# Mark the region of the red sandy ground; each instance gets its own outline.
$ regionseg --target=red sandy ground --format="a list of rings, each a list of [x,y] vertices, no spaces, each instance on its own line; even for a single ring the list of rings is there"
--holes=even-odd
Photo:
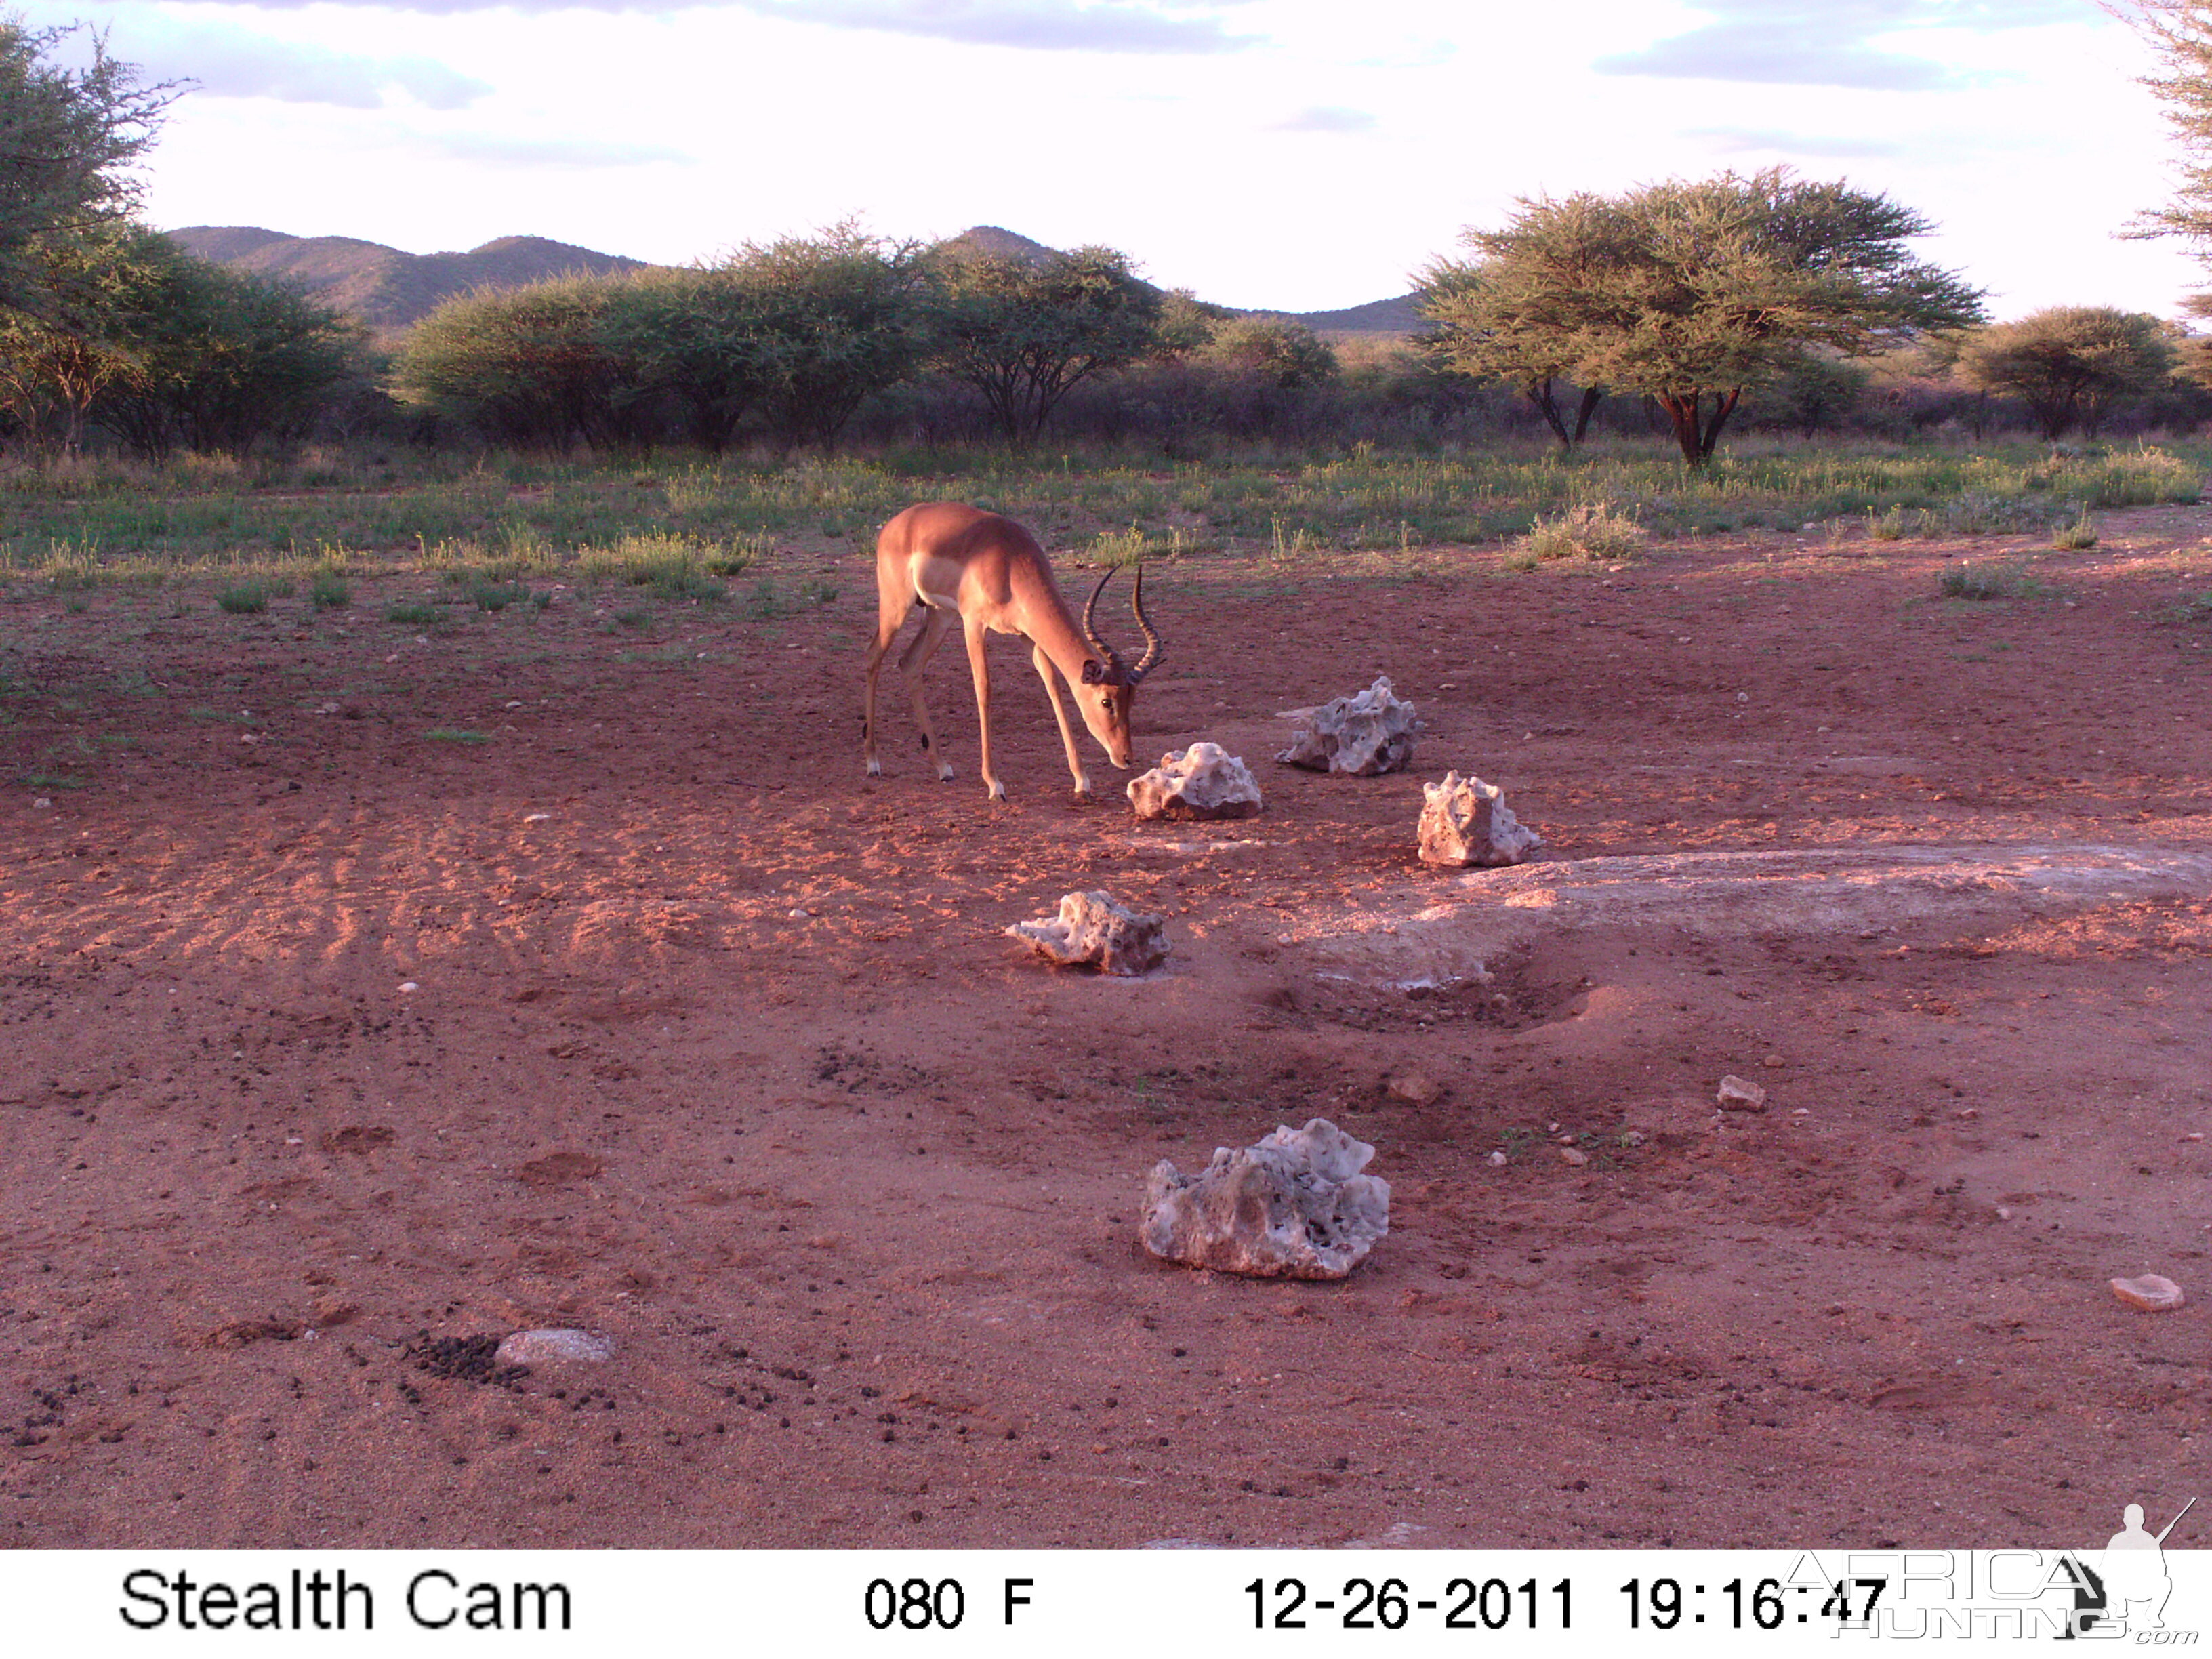
[[[1006,805],[985,802],[957,645],[931,677],[961,780],[934,784],[894,701],[888,777],[863,782],[856,712],[873,583],[852,550],[788,553],[779,579],[836,571],[832,605],[763,622],[732,605],[672,611],[644,641],[606,619],[623,595],[562,591],[543,617],[469,611],[424,638],[379,618],[430,578],[364,580],[350,611],[224,617],[204,591],[102,589],[77,613],[44,592],[0,608],[0,769],[83,778],[0,798],[1,1540],[24,1546],[1130,1546],[1168,1538],[1243,1545],[1535,1546],[2098,1542],[2128,1501],[2167,1513],[2203,1480],[2212,912],[2201,881],[2045,902],[1979,877],[1845,925],[1705,909],[1575,912],[1544,885],[1607,855],[2032,845],[2202,852],[2212,844],[2212,625],[2172,609],[2212,585],[2208,513],[2110,514],[2104,546],[2039,562],[2049,593],[1972,605],[1936,598],[1946,559],[2034,550],[1769,536],[1661,546],[1633,566],[1508,572],[1494,550],[1283,566],[1206,558],[1152,573],[1170,654],[1138,702],[1140,758],[1210,738],[1255,763],[1268,805],[1245,824],[1136,825],[1101,757],[1102,803],[1074,804],[1044,703],[1016,647],[996,647]],[[1346,1283],[1247,1282],[1154,1262],[1133,1242],[1144,1174],[1322,1114],[1372,1142],[1395,1194],[1390,1236]],[[1283,709],[1361,688],[1386,672],[1430,721],[1411,775],[1337,779],[1274,766]],[[1177,954],[1143,984],[1049,970],[1000,935],[1079,886],[1169,913]],[[1548,842],[1535,865],[1468,882],[1413,860],[1419,781],[1453,766],[1492,779]],[[1327,969],[1329,938],[1383,943],[1443,900],[1493,976],[1428,994]],[[497,1384],[425,1370],[422,1343],[544,1324],[605,1331],[619,1357]],[[2151,1269],[2201,1297],[2176,1315],[2130,1312],[2106,1281]],[[1757,1078],[1771,1109],[1714,1127],[1717,1079]],[[1420,1105],[1385,1091],[1413,1073],[1442,1090]]]

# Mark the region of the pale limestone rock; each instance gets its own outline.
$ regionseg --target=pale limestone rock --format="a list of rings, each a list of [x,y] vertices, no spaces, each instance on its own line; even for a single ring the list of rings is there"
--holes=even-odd
[[[1720,1079],[1717,1093],[1717,1103],[1722,1110],[1763,1112],[1766,1109],[1767,1091],[1759,1085],[1729,1073]]]
[[[1115,902],[1108,894],[1095,891],[1067,893],[1060,899],[1057,917],[1013,924],[1005,931],[1059,965],[1091,964],[1109,975],[1139,976],[1161,965],[1171,950],[1160,916],[1135,912]]]
[[[2172,1281],[2158,1274],[2144,1274],[2133,1279],[2115,1279],[2110,1281],[2111,1289],[2123,1303],[2143,1311],[2166,1311],[2178,1309],[2185,1304],[2185,1297],[2180,1287]]]
[[[1243,1149],[1218,1148],[1206,1170],[1184,1177],[1169,1160],[1156,1164],[1148,1180],[1140,1232],[1146,1249],[1160,1258],[1250,1276],[1321,1279],[1347,1276],[1388,1229],[1389,1183],[1360,1173],[1375,1150],[1318,1117],[1298,1131],[1283,1126],[1255,1145]]]
[[[516,1332],[503,1339],[494,1357],[500,1365],[534,1365],[550,1363],[605,1362],[613,1358],[615,1349],[611,1339],[576,1328],[542,1328]]]
[[[1283,711],[1283,717],[1293,721],[1291,746],[1276,757],[1281,762],[1319,771],[1370,775],[1402,769],[1410,761],[1416,733],[1421,727],[1414,705],[1395,697],[1389,678],[1380,676],[1371,687],[1358,695],[1339,697],[1322,706]]]
[[[1213,743],[1200,742],[1182,751],[1164,754],[1158,767],[1133,780],[1126,788],[1138,817],[1212,820],[1239,819],[1258,815],[1263,804],[1259,786],[1245,763]]]
[[[1425,784],[1425,802],[1419,823],[1419,857],[1426,863],[1443,866],[1495,867],[1518,864],[1543,842],[1540,835],[1519,823],[1504,801],[1501,789],[1472,775],[1464,778],[1450,770],[1440,783]]]

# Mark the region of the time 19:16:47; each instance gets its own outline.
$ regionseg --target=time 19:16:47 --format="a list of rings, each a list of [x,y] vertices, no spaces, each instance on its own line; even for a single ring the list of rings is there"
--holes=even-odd
[[[1443,1628],[1502,1630],[1510,1626],[1538,1629],[1542,1601],[1534,1578],[1516,1586],[1497,1577],[1480,1581],[1465,1577],[1450,1579],[1440,1597],[1416,1598],[1406,1581],[1393,1577],[1377,1583],[1365,1578],[1347,1579],[1338,1596],[1310,1598],[1304,1581],[1285,1577],[1270,1586],[1256,1578],[1243,1588],[1254,1601],[1254,1628],[1306,1629],[1308,1611],[1334,1614],[1340,1628],[1400,1630],[1418,1615],[1441,1613]],[[1556,1597],[1558,1628],[1571,1628],[1571,1584],[1563,1578],[1543,1595]]]

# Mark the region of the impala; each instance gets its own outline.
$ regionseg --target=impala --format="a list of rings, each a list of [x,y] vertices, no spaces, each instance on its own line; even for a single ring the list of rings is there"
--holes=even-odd
[[[992,763],[989,674],[985,653],[986,633],[1018,634],[1031,641],[1031,658],[1050,699],[1079,796],[1092,793],[1058,684],[1065,676],[1086,726],[1120,769],[1132,765],[1130,714],[1134,689],[1159,660],[1164,645],[1141,608],[1141,567],[1133,592],[1133,609],[1148,645],[1143,658],[1132,668],[1095,631],[1095,610],[1112,569],[1094,587],[1079,630],[1042,549],[1030,533],[1006,518],[964,505],[939,502],[909,507],[884,526],[878,543],[879,625],[867,655],[864,732],[866,773],[881,775],[876,745],[878,677],[885,655],[911,609],[927,611],[925,624],[898,659],[925,750],[936,762],[941,782],[955,776],[934,738],[923,694],[922,672],[956,613],[963,627],[981,726],[981,774],[994,800],[1006,794]]]

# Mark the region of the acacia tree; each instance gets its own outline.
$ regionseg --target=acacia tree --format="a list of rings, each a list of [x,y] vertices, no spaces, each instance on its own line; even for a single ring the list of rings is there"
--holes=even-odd
[[[1471,284],[1512,297],[1510,332],[1500,349],[1527,375],[1542,374],[1651,398],[1667,415],[1686,464],[1709,465],[1721,433],[1747,391],[1800,365],[1808,347],[1856,357],[1909,339],[1917,330],[1962,326],[1981,320],[1980,295],[1956,276],[1910,256],[1903,243],[1932,228],[1925,218],[1887,198],[1774,169],[1649,185],[1621,197],[1523,198],[1504,230],[1466,232]]]
[[[946,252],[938,259],[937,365],[945,374],[976,389],[1009,441],[1032,443],[1062,399],[1084,380],[1136,362],[1156,350],[1163,304],[1158,292],[1136,276],[1127,256],[1108,247],[1089,246],[1040,258]]]
[[[748,243],[715,270],[726,274],[750,329],[749,359],[763,414],[779,442],[810,441],[830,447],[866,398],[912,377],[925,359],[929,327],[926,272],[921,245],[869,235],[848,219],[808,238],[789,237],[764,244]]]
[[[504,290],[480,289],[447,300],[417,323],[408,337],[399,364],[399,381],[433,407],[471,423],[490,437],[527,447],[564,447],[579,437],[599,447],[620,446],[632,436],[632,399],[626,395],[637,379],[600,334],[617,282],[596,276],[574,275]]]
[[[49,295],[40,279],[47,264],[35,257],[33,244],[40,237],[80,234],[124,218],[137,204],[140,187],[126,169],[153,143],[163,112],[179,90],[172,84],[142,85],[137,68],[108,57],[104,35],[79,25],[33,29],[18,16],[0,16],[0,308],[36,311]],[[54,47],[82,30],[89,37],[88,63],[72,70],[49,60]]]
[[[2110,307],[2049,307],[2010,324],[1979,330],[1961,342],[1955,374],[1976,391],[2018,397],[2030,406],[2045,438],[2055,441],[2078,421],[2093,439],[2116,401],[2154,392],[2171,377],[2177,355],[2164,325],[2151,315]]]
[[[1428,347],[1449,368],[1481,380],[1514,385],[1539,412],[1563,449],[1570,451],[1583,440],[1605,392],[1599,385],[1583,386],[1571,428],[1559,404],[1555,390],[1572,370],[1572,331],[1559,306],[1560,297],[1576,293],[1583,272],[1597,249],[1592,233],[1601,229],[1596,198],[1578,197],[1561,204],[1540,223],[1497,233],[1467,231],[1462,240],[1478,252],[1474,261],[1437,258],[1421,273],[1419,308],[1432,325]]]

